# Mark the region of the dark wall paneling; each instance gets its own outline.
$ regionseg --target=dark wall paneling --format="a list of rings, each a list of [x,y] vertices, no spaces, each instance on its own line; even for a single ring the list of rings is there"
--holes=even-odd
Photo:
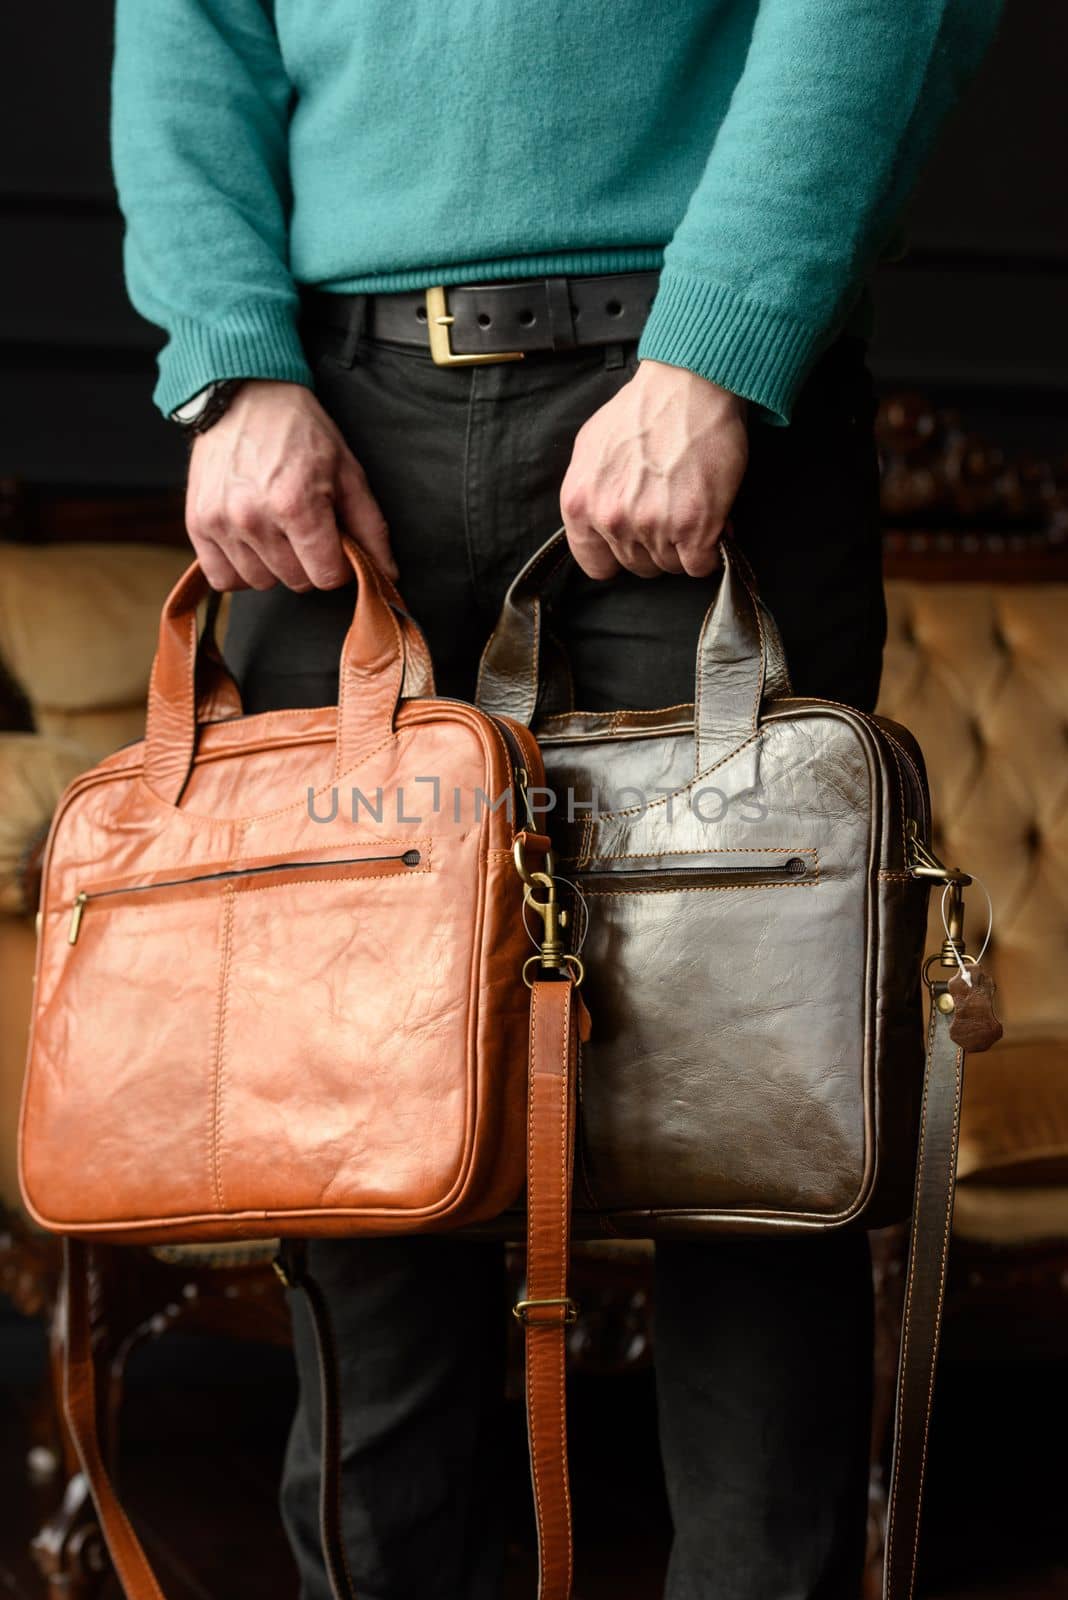
[[[112,191],[107,128],[111,30],[111,0],[37,0],[0,8],[0,58],[5,82],[0,111],[0,473],[47,483],[133,486],[180,482],[185,450],[150,405],[157,334],[126,304],[121,275],[121,226]],[[1068,11],[1063,0],[1007,0],[999,37],[964,105],[947,130],[909,211],[910,256],[878,272],[873,363],[880,386],[920,388],[959,408],[987,434],[1046,449],[1068,448],[1068,214],[1063,175],[1068,143],[1068,98],[1063,89],[1063,66],[1068,50]]]

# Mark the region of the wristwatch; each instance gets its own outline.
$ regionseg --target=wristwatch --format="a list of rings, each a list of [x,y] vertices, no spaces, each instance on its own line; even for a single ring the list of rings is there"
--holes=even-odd
[[[239,378],[212,381],[190,399],[171,413],[171,418],[188,434],[194,436],[206,432],[223,416],[244,380]]]

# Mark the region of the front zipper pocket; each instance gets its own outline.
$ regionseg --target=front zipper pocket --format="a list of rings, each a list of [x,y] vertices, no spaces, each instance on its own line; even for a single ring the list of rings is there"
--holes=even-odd
[[[577,885],[585,896],[631,893],[664,893],[737,888],[811,885],[818,880],[818,862],[814,851],[786,850],[780,851],[724,852],[728,859],[715,860],[706,855],[696,856],[674,854],[593,859],[573,874]]]
[[[174,877],[123,884],[113,884],[77,891],[72,902],[68,936],[70,946],[77,943],[85,911],[90,904],[98,901],[187,889],[213,882],[233,883],[242,880],[270,877],[289,882],[314,883],[321,872],[330,871],[357,878],[363,875],[362,868],[371,869],[372,875],[381,876],[393,871],[400,873],[417,869],[427,870],[426,852],[413,848],[403,852],[368,856],[281,860],[240,867],[229,867]]]

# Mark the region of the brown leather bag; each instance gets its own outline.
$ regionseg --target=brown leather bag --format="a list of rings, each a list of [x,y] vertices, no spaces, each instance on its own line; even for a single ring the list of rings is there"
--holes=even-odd
[[[95,1430],[85,1239],[159,1241],[383,1232],[484,1225],[518,1202],[527,1168],[527,1402],[544,1600],[567,1600],[573,1579],[563,1386],[571,1177],[578,1091],[582,1098],[578,1213],[585,1228],[644,1234],[700,1229],[823,1229],[894,1215],[913,1176],[920,1071],[919,984],[928,808],[919,753],[903,731],[840,706],[789,699],[781,646],[741,559],[728,547],[724,580],[701,637],[694,708],[607,717],[569,712],[537,720],[542,582],[566,553],[559,534],[516,580],[482,666],[478,709],[435,698],[425,646],[387,582],[349,545],[360,588],[334,708],[245,717],[208,637],[197,648],[195,607],[206,586],[194,566],[164,607],[146,736],[72,784],[56,815],[46,859],[35,1013],[20,1137],[24,1198],[41,1223],[69,1236],[67,1412],[127,1597],[158,1600],[160,1591],[102,1468]],[[928,1408],[945,1266],[963,1056],[932,1009],[891,1500],[887,1595],[911,1595]],[[714,788],[730,802],[714,821],[707,805],[634,804],[552,817],[553,837],[590,910],[583,950],[567,952],[548,837],[492,803],[512,793],[521,816],[546,783],[540,746],[557,790],[658,786],[677,798]],[[324,1358],[322,1542],[335,1595],[352,1594],[339,1533],[334,1367],[326,1309],[294,1246],[284,1248],[283,1271],[309,1295]],[[578,1082],[578,1042],[589,1026],[575,981],[586,963],[597,1025]],[[523,913],[543,921],[540,955],[531,958]]]
[[[597,1026],[580,1066],[575,1228],[585,1233],[676,1236],[714,1231],[818,1231],[850,1225],[876,1226],[907,1214],[911,1200],[924,1054],[920,972],[930,884],[914,874],[915,842],[929,837],[930,807],[922,756],[904,728],[845,706],[792,696],[781,641],[740,552],[726,540],[724,576],[697,645],[694,702],[660,711],[595,713],[552,708],[554,687],[570,685],[554,643],[550,673],[540,672],[547,593],[572,562],[562,531],[516,577],[482,661],[477,698],[482,710],[534,729],[550,785],[538,816],[553,839],[559,871],[582,896],[572,911],[587,975],[584,993]]]

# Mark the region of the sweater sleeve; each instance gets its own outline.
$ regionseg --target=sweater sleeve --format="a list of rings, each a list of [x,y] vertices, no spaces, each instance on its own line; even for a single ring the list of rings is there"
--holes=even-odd
[[[758,0],[747,60],[698,185],[666,251],[660,287],[639,347],[639,356],[685,367],[751,400],[784,424],[809,367],[851,309],[866,275],[888,239],[941,121],[977,64],[996,24],[1002,0]]]
[[[216,378],[255,377],[311,383],[296,326],[297,293],[287,264],[289,196],[287,137],[291,93],[272,19],[273,0],[117,0],[115,55],[112,88],[112,153],[120,203],[126,219],[125,268],[130,299],[143,315],[167,331],[154,400],[166,415]]]

